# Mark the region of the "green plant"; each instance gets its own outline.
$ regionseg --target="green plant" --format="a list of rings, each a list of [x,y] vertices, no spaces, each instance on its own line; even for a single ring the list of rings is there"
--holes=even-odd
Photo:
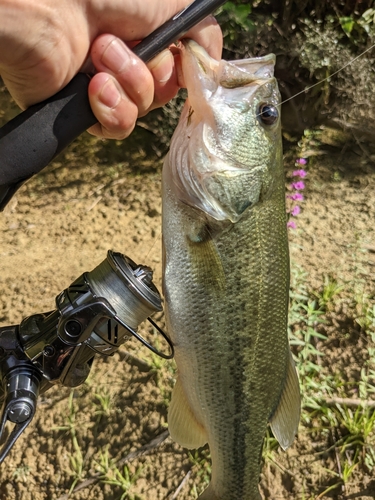
[[[138,467],[135,472],[131,472],[129,467],[125,464],[120,469],[116,464],[115,460],[109,458],[108,447],[100,452],[99,462],[96,462],[96,467],[100,475],[100,479],[103,483],[120,488],[122,492],[120,500],[128,499],[129,500],[134,500],[139,497],[131,493],[131,489],[144,471],[142,467]]]
[[[326,340],[326,336],[316,330],[316,326],[327,323],[323,316],[324,312],[317,307],[317,302],[301,295],[292,293],[292,298],[290,310],[290,327],[289,332],[290,344],[296,348],[297,352],[297,364],[301,387],[304,398],[309,400],[309,405],[315,397],[317,388],[323,389],[320,385],[322,381],[318,375],[321,369],[319,358],[325,355],[316,346],[317,340]]]
[[[361,373],[360,380],[358,384],[359,395],[361,399],[366,400],[375,394],[375,367],[374,358],[373,354],[375,350],[373,347],[368,349],[370,355],[370,359],[368,360],[367,365],[361,369]]]
[[[155,382],[162,396],[164,405],[168,408],[171,398],[171,393],[176,381],[176,371],[177,373],[176,365],[174,361],[167,360],[163,358],[155,353],[151,352],[149,357],[147,361],[151,367],[150,371],[154,374]],[[158,350],[160,348],[158,340],[155,340],[155,346]]]
[[[365,332],[372,332],[375,338],[375,304],[372,297],[362,288],[357,290],[354,299],[356,304],[357,316],[355,320],[359,325]]]
[[[350,460],[345,460],[342,469],[341,477],[344,484],[345,486],[349,481],[350,477],[351,477],[354,470],[358,467],[359,464],[356,460],[353,464]]]
[[[360,17],[351,15],[339,17],[340,26],[344,32],[352,42],[354,44],[358,44],[365,41],[368,36],[374,36],[375,14],[375,8],[368,8]]]
[[[67,420],[68,420],[68,424],[61,426],[55,428],[59,430],[64,430],[69,432],[73,449],[73,453],[69,456],[70,468],[70,475],[73,476],[73,481],[69,490],[69,495],[72,493],[77,483],[83,478],[84,474],[84,460],[82,452],[78,440],[77,428],[76,413],[73,400],[74,396],[74,388],[70,393],[68,402],[69,412]]]
[[[345,488],[355,470],[364,466],[370,468],[374,462],[375,457],[374,453],[375,435],[374,431],[375,417],[375,412],[373,408],[369,408],[365,403],[362,405],[358,405],[354,410],[343,404],[337,404],[331,408],[322,405],[319,411],[315,411],[315,421],[320,422],[322,427],[314,428],[315,433],[319,436],[325,435],[331,443],[321,454],[334,453],[337,466],[337,472],[325,468],[326,472],[338,477],[339,481],[331,485],[317,497],[320,498],[330,491],[339,487]]]
[[[332,433],[338,432],[342,436],[336,440],[331,448],[335,451],[338,472],[331,471],[335,476],[339,478],[338,482],[332,485],[320,494],[318,498],[322,497],[330,491],[339,487],[345,489],[355,470],[363,466],[371,467],[374,462],[374,434],[373,430],[375,421],[375,412],[366,407],[358,406],[355,411],[345,406],[337,405],[331,414],[329,425],[331,425]]]
[[[190,494],[196,498],[198,497],[198,493],[201,494],[207,487],[210,481],[211,475],[211,464],[210,453],[208,447],[205,447],[188,453],[189,460],[192,465],[192,470],[195,474],[196,478],[195,483],[190,492]],[[199,492],[196,485],[196,484],[199,485]]]
[[[320,292],[309,292],[306,283],[307,276],[303,269],[292,265],[290,298],[289,319],[289,335],[290,343],[296,356],[296,365],[299,376],[303,407],[307,411],[302,411],[301,420],[307,425],[311,424],[312,415],[319,420],[314,425],[314,430],[322,434],[326,425],[329,430],[332,419],[332,410],[322,405],[325,398],[333,396],[341,383],[341,378],[336,378],[334,374],[330,374],[323,366],[322,359],[325,355],[323,347],[327,338],[324,332],[324,328],[327,323],[324,307],[332,298],[340,286],[336,283],[332,288],[328,287],[324,295]],[[311,299],[311,295],[319,296],[323,305],[319,305],[318,300]],[[323,417],[328,423],[324,422]]]
[[[373,445],[372,447],[368,448],[367,447],[366,453],[364,459],[364,464],[371,473],[374,469],[375,465],[375,449]]]
[[[251,3],[247,1],[246,3],[227,1],[221,8],[217,14],[224,33],[224,39],[234,41],[238,36],[238,32],[242,30],[246,32],[254,28],[254,23],[249,18],[252,8]]]
[[[274,453],[278,448],[279,447],[277,439],[273,437],[269,428],[268,427],[264,441],[262,452],[263,459],[266,461],[270,461],[274,463],[276,463],[274,459]]]
[[[331,274],[326,274],[323,278],[323,283],[321,291],[317,292],[313,292],[318,301],[319,307],[324,311],[325,311],[331,308],[333,304],[333,300],[336,295],[343,291],[345,285],[339,285],[337,280]]]
[[[12,475],[14,479],[16,482],[20,482],[27,483],[31,471],[31,467],[27,465],[23,464],[20,465],[20,466],[15,469]]]
[[[338,419],[338,423],[346,429],[347,434],[342,445],[342,451],[344,451],[348,448],[359,447],[360,449],[365,448],[370,445],[371,438],[375,438],[374,432],[375,420],[375,410],[367,407],[358,406],[355,411],[348,407],[337,405],[337,410],[341,418]]]
[[[95,415],[97,415],[97,422],[98,424],[103,416],[107,417],[110,415],[112,407],[112,396],[108,390],[105,386],[101,391],[94,394],[96,402],[94,402],[95,408]]]

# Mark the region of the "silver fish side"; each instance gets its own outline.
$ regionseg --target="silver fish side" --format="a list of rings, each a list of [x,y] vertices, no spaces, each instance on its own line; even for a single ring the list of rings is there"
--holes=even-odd
[[[277,111],[280,99],[273,73],[274,56],[230,63],[214,61],[192,42],[188,42],[182,52],[183,71],[189,98],[173,138],[170,151],[163,168],[163,285],[166,307],[167,328],[175,347],[178,376],[169,411],[169,425],[171,436],[184,447],[193,448],[209,443],[212,461],[212,476],[210,485],[200,498],[206,500],[260,500],[259,481],[263,440],[269,422],[283,449],[290,445],[297,431],[300,402],[298,382],[287,338],[289,263],[280,123]],[[266,120],[260,115],[265,110]]]

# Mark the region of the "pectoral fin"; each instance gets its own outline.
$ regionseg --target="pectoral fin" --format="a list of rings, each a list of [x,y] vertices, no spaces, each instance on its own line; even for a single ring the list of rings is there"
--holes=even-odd
[[[206,225],[195,229],[188,236],[187,241],[191,259],[193,271],[197,278],[197,283],[209,290],[216,295],[220,295],[225,291],[226,285],[225,275],[223,265],[218,251]]]
[[[283,391],[277,408],[270,421],[271,428],[274,435],[279,442],[280,446],[285,450],[291,445],[297,433],[300,416],[300,408],[301,404],[299,387],[299,383],[294,361],[291,353],[290,352],[288,364],[287,374]]]
[[[168,413],[168,421],[169,431],[172,439],[182,446],[189,449],[199,448],[207,443],[207,435],[202,425],[198,422],[189,405],[181,383],[178,377],[172,394],[172,398]]]

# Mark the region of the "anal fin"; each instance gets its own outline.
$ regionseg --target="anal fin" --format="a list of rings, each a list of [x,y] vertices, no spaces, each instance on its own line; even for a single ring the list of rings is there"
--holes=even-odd
[[[189,449],[199,448],[207,443],[207,436],[204,428],[197,420],[190,407],[179,378],[178,377],[172,394],[172,399],[169,407],[168,416],[168,421],[169,431],[172,439],[182,446]]]
[[[291,352],[289,355],[287,374],[282,394],[277,408],[270,420],[270,425],[273,433],[282,448],[285,450],[291,445],[297,433],[300,417],[300,412],[301,402],[298,377],[294,361]]]

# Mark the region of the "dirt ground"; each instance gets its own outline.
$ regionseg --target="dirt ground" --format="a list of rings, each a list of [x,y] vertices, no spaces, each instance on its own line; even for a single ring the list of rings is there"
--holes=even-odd
[[[167,437],[167,403],[174,380],[174,365],[154,357],[136,341],[128,341],[111,359],[97,358],[87,382],[72,392],[69,388],[55,387],[40,397],[36,416],[0,468],[0,500],[65,500],[70,489],[75,489],[70,498],[75,500],[135,498],[156,500],[196,498],[196,487],[206,481],[209,470],[203,453],[190,455]],[[23,187],[0,216],[0,326],[15,324],[28,315],[53,309],[55,296],[83,272],[92,269],[105,258],[108,249],[113,249],[153,268],[155,284],[161,289],[161,163],[146,144],[151,139],[137,132],[124,143],[110,143],[84,137],[74,144],[43,172]],[[309,158],[305,197],[295,230],[290,232],[292,267],[306,270],[306,286],[311,290],[321,290],[324,275],[333,276],[348,291],[330,312],[325,332],[329,338],[319,346],[325,353],[322,369],[350,381],[358,379],[361,368],[368,361],[367,338],[352,318],[350,296],[354,289],[353,283],[362,283],[369,296],[373,296],[375,287],[375,156],[362,144],[341,144],[328,132],[316,140],[293,143],[285,157],[286,174],[291,175],[295,158],[302,155]],[[363,468],[355,471],[344,489],[335,489],[319,497],[334,480],[337,467],[333,453],[329,453],[329,438],[324,442],[315,440],[313,429],[305,423],[296,442],[286,453],[277,450],[272,461],[266,461],[261,478],[262,491],[267,500],[323,498],[366,500],[375,497],[375,482],[370,471]],[[159,338],[146,326],[141,330],[155,343]],[[122,473],[121,478],[113,472],[115,462]],[[122,468],[126,460],[128,465],[128,477]],[[155,319],[163,326],[163,318],[160,313]],[[111,472],[103,479],[104,468]]]

